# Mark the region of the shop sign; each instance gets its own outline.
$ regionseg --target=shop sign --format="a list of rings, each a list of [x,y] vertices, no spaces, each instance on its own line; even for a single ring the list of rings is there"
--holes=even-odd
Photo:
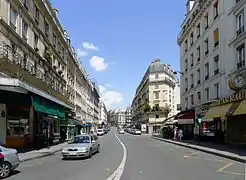
[[[225,97],[219,100],[219,104],[218,105],[226,104],[234,102],[239,101],[246,99],[246,91],[242,91],[244,92],[239,92],[227,97]]]

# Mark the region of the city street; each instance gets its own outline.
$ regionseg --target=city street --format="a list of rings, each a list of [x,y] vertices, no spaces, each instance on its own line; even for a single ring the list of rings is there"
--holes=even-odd
[[[244,165],[240,163],[236,162],[212,155],[200,152],[155,140],[150,137],[145,135],[137,136],[127,134],[117,135],[127,148],[127,158],[121,180],[160,180],[164,179],[171,180],[175,180],[179,179],[186,180],[205,180],[209,179],[224,180],[244,180]],[[92,159],[63,161],[59,152],[55,154],[55,155],[27,162],[21,164],[18,170],[20,171],[8,178],[10,180],[27,180],[31,179],[42,180],[77,180],[81,179],[88,180],[106,180],[118,167],[121,163],[124,152],[121,145],[115,136],[115,131],[113,130],[101,138],[101,150],[100,154],[96,154]]]

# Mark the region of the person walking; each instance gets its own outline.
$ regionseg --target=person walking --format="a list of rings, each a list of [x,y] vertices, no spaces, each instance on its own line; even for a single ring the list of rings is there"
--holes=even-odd
[[[181,141],[183,137],[183,130],[180,128],[178,132],[179,141]]]

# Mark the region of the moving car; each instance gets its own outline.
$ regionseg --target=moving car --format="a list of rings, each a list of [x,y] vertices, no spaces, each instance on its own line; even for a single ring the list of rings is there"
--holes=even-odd
[[[19,166],[20,162],[17,152],[17,150],[3,147],[4,146],[0,146],[0,179],[1,179],[5,178],[9,176],[11,172]]]
[[[103,133],[105,133],[103,129],[98,129],[97,132],[97,136],[101,136],[105,134]]]
[[[64,159],[71,158],[76,158],[87,157],[91,158],[92,157],[94,153],[99,153],[100,151],[100,143],[97,136],[93,134],[88,134],[90,135],[81,135],[74,137],[72,141],[69,142],[68,147],[65,147],[62,151],[62,155]]]
[[[119,134],[124,134],[125,133],[123,129],[120,129],[119,132]]]

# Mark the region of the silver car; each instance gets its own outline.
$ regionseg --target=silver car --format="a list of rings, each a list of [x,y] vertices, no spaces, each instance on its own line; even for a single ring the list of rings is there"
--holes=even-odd
[[[70,141],[67,147],[62,150],[62,155],[64,159],[71,158],[76,158],[87,157],[91,158],[94,153],[99,153],[100,151],[100,144],[97,136],[92,134],[88,135],[80,135],[73,138],[72,141]]]
[[[0,179],[5,178],[9,176],[11,172],[19,166],[20,162],[17,152],[17,150],[3,147],[4,146],[0,146]]]

